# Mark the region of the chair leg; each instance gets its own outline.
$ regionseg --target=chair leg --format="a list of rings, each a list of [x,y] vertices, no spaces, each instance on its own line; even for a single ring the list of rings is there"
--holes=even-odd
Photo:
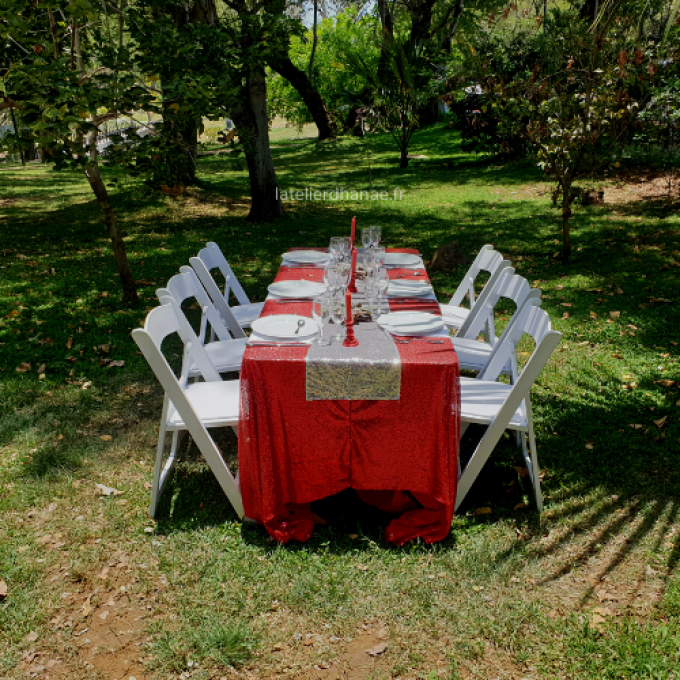
[[[166,393],[164,397],[157,449],[154,470],[154,474],[152,486],[152,492],[149,513],[151,517],[155,517],[157,508],[158,501],[160,494],[161,470],[165,445],[165,440],[167,429],[167,417],[169,405],[169,399]]]
[[[528,433],[529,445],[531,455],[532,479],[538,512],[542,512],[543,508],[543,502],[540,484],[540,472],[538,464],[536,445],[532,421],[529,417],[528,427],[529,427]]]

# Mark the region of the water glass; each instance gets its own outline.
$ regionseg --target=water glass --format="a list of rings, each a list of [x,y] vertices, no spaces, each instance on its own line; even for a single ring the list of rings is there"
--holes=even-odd
[[[353,246],[351,237],[339,237],[341,238],[344,254],[345,259],[349,259],[351,255],[352,250],[352,246]]]
[[[366,297],[371,317],[374,321],[379,315],[378,306],[375,304],[379,302],[378,297],[379,294],[378,281],[374,270],[371,275],[367,276],[364,282],[364,293]]]
[[[314,298],[312,304],[312,316],[319,328],[319,335],[314,339],[315,344],[322,346],[326,346],[330,345],[330,340],[323,338],[324,330],[330,319],[330,303],[328,295],[321,295]]]
[[[386,252],[384,247],[375,245],[371,249],[376,261],[378,267],[382,267],[384,263],[385,259]]]
[[[372,245],[372,241],[373,237],[372,227],[368,227],[370,228],[365,228],[361,230],[361,242],[365,249],[368,249]]]
[[[371,236],[371,245],[375,246],[379,245],[381,240],[382,228],[379,226],[371,226],[370,229],[372,233]]]
[[[389,276],[387,270],[384,268],[379,268],[375,276],[378,294],[377,307],[377,316],[379,317],[382,312],[382,302],[389,286]]]
[[[330,241],[329,252],[333,261],[337,261],[343,257],[344,251],[343,237],[332,237]]]

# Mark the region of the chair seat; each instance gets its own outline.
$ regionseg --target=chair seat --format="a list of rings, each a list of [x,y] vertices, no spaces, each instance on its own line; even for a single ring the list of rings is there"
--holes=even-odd
[[[261,314],[264,306],[264,302],[259,303],[253,303],[241,305],[235,305],[230,308],[234,316],[241,327],[249,327],[253,321],[257,319]]]
[[[196,414],[205,427],[220,427],[237,424],[239,417],[239,380],[234,380],[219,382],[198,382],[187,385],[185,393]],[[168,429],[187,429],[182,418],[171,404],[167,423]]]
[[[469,309],[453,305],[445,304],[439,304],[443,319],[446,326],[451,329],[459,329],[463,324],[471,312]]]
[[[488,425],[494,420],[513,387],[504,383],[460,377],[461,395],[461,420],[464,422]],[[524,431],[528,430],[525,405],[524,400],[508,423],[509,429]]]
[[[223,373],[234,371],[240,371],[244,353],[246,346],[247,338],[239,338],[237,339],[211,342],[204,345],[204,349],[218,372]],[[196,364],[193,364],[190,370],[190,376],[200,372]]]
[[[493,349],[489,343],[471,339],[454,337],[452,342],[458,358],[459,365],[462,370],[481,371],[487,363]],[[505,375],[511,375],[512,371],[509,359],[502,372]]]

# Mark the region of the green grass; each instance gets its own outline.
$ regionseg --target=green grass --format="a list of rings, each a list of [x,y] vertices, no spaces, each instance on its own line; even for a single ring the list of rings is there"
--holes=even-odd
[[[0,166],[0,575],[9,588],[0,606],[0,676],[20,679],[51,657],[63,675],[109,674],[97,660],[117,653],[164,678],[184,671],[192,677],[221,677],[232,667],[264,676],[312,673],[321,662],[338,669],[354,644],[374,645],[373,633],[386,627],[388,650],[371,666],[372,677],[476,677],[667,678],[677,674],[680,586],[674,571],[680,556],[678,502],[680,496],[678,328],[680,225],[676,206],[662,198],[575,209],[572,265],[559,264],[558,215],[550,203],[550,187],[534,167],[463,154],[456,134],[438,125],[416,133],[410,153],[425,156],[401,171],[389,136],[316,143],[284,130],[272,149],[282,190],[386,190],[391,201],[292,201],[286,219],[274,225],[247,224],[247,174],[222,155],[199,159],[200,186],[177,199],[150,193],[124,177],[111,191],[143,302],[138,309],[125,308],[98,208],[82,175],[36,167]],[[358,506],[350,494],[323,509],[332,520],[305,545],[278,547],[260,529],[240,525],[211,474],[191,446],[163,500],[157,523],[146,515],[162,394],[128,334],[156,303],[155,291],[210,239],[219,243],[253,300],[263,298],[285,250],[294,245],[326,245],[330,236],[347,232],[353,214],[361,225],[382,224],[386,246],[418,247],[428,260],[439,245],[457,240],[470,255],[491,242],[546,295],[543,304],[565,339],[540,377],[532,398],[547,510],[539,517],[517,472],[521,459],[510,437],[503,440],[470,492],[446,542],[433,546],[388,547],[381,538],[384,518]],[[109,610],[111,619],[128,610],[137,645],[134,654],[110,651],[98,614]],[[464,270],[433,275],[440,301],[451,296]],[[95,481],[124,490],[121,497],[95,497]],[[219,441],[228,456],[236,455],[236,437],[228,433]],[[471,431],[462,448],[469,451],[477,431]]]

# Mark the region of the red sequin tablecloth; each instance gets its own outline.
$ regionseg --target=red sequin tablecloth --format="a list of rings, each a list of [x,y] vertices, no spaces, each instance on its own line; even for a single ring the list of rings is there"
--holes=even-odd
[[[460,391],[458,361],[450,341],[434,345],[418,338],[407,344],[396,344],[401,358],[401,398],[397,401],[306,401],[306,347],[249,347],[244,355],[241,373],[241,406],[239,428],[239,479],[246,516],[261,524],[278,541],[307,540],[313,532],[314,519],[310,503],[352,487],[362,499],[386,511],[401,514],[386,527],[386,540],[400,545],[418,536],[430,543],[447,537],[453,514],[458,473]],[[280,303],[267,300],[262,315],[290,313],[311,316],[311,301]],[[281,268],[276,280],[303,279],[321,282],[323,273],[319,268]],[[440,313],[436,302],[423,300],[410,304],[390,302],[391,310],[419,310]],[[425,280],[408,269],[390,269],[390,278]]]

